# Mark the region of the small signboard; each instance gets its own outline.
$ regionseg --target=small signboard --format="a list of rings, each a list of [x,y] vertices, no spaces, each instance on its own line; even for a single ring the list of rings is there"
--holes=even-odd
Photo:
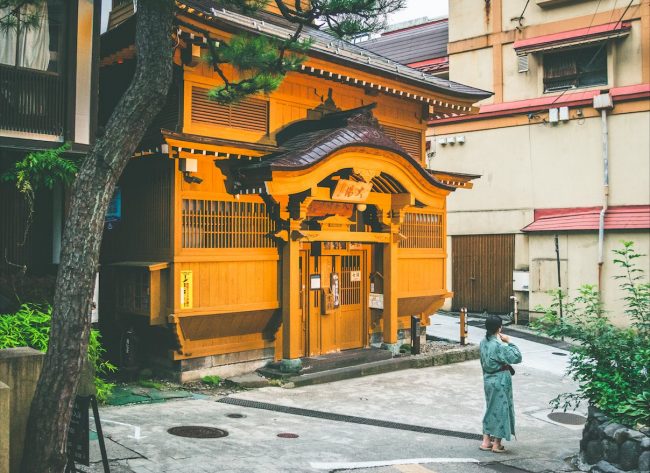
[[[353,282],[360,282],[361,280],[361,271],[351,271],[350,274],[350,281]]]
[[[384,307],[384,295],[380,293],[370,293],[369,298],[369,307],[372,309],[383,309]]]
[[[310,289],[312,290],[316,290],[321,289],[321,278],[320,274],[311,274],[310,277]]]
[[[180,271],[180,277],[181,281],[180,288],[180,305],[181,309],[191,309],[193,305],[193,274],[191,270]]]
[[[332,199],[335,200],[349,202],[362,202],[367,199],[373,186],[373,183],[360,182],[344,179],[340,179],[337,184],[332,194]]]
[[[109,204],[105,217],[105,225],[108,230],[112,230],[116,224],[121,220],[122,207],[121,196],[121,189],[118,187],[116,187],[113,195]]]
[[[89,453],[89,418],[90,396],[77,396],[74,405],[69,430],[67,442],[67,450],[71,458],[76,463],[88,466],[90,458]]]

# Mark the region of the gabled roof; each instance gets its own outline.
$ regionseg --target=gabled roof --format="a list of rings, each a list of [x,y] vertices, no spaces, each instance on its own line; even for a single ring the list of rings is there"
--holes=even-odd
[[[447,56],[448,32],[448,19],[442,19],[403,29],[385,34],[378,38],[359,43],[358,46],[402,64],[409,64],[416,63]]]
[[[601,207],[584,208],[536,209],[534,213],[534,221],[522,229],[523,232],[577,231],[598,231]],[[650,228],[650,205],[639,205],[637,206],[617,206],[609,207],[605,215],[605,230],[644,230]]]
[[[430,75],[411,68],[356,45],[338,38],[315,27],[304,27],[301,38],[311,38],[313,42],[310,54],[324,57],[328,60],[347,65],[356,69],[368,71],[375,74],[417,86],[430,91],[464,100],[478,101],[491,96],[491,92],[486,91]],[[185,0],[177,2],[179,8],[187,14],[235,31],[245,31],[255,34],[262,34],[278,38],[285,39],[292,35],[296,26],[282,17],[264,12],[256,13],[254,17],[222,9],[216,10],[210,0]]]

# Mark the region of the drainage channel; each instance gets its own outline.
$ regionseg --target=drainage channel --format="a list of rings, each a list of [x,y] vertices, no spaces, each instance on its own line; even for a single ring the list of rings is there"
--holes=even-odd
[[[326,412],[285,406],[255,401],[225,397],[218,400],[217,402],[243,407],[259,409],[289,414],[348,423],[365,425],[430,434],[442,436],[473,440],[481,440],[482,436],[478,434],[421,426],[381,420]]]

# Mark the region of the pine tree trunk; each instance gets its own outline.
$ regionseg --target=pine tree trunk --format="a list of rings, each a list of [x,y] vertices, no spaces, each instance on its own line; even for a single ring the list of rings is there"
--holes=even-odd
[[[86,356],[90,326],[90,310],[106,211],[119,177],[153,118],[162,109],[172,78],[172,44],[171,37],[174,6],[173,0],[138,0],[136,39],[137,65],[133,80],[110,118],[104,135],[98,138],[84,162],[73,186],[72,199],[63,237],[61,260],[56,283],[49,347],[31,408],[28,424],[28,432],[21,469],[21,473],[62,473],[66,464],[65,451],[67,433],[83,360]]]

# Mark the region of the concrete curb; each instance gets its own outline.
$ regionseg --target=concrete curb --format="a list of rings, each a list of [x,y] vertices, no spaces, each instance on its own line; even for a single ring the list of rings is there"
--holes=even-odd
[[[427,355],[419,355],[395,358],[353,366],[339,368],[321,372],[302,375],[288,378],[284,388],[292,388],[333,382],[343,380],[407,369],[415,369],[439,366],[471,360],[478,359],[480,354],[478,345],[467,348],[452,349],[446,352]]]

